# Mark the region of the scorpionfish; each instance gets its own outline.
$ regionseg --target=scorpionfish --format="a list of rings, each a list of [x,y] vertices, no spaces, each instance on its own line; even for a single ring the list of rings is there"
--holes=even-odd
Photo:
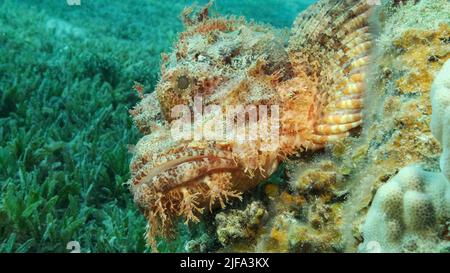
[[[152,248],[156,251],[155,236],[170,236],[175,219],[183,218],[187,222],[199,222],[201,214],[216,207],[225,207],[231,200],[242,199],[242,193],[253,188],[274,172],[281,161],[292,155],[301,153],[307,150],[317,150],[346,137],[361,125],[366,69],[369,59],[373,40],[370,29],[369,18],[372,8],[365,0],[320,0],[298,15],[288,39],[269,26],[257,24],[238,17],[211,17],[208,13],[210,3],[197,12],[189,8],[183,11],[184,31],[180,33],[171,53],[162,55],[161,76],[154,91],[147,95],[130,111],[136,125],[144,135],[136,144],[130,165],[131,177],[129,183],[136,203],[149,221],[147,237]],[[268,114],[275,114],[272,106],[278,106],[278,135],[276,148],[264,149],[267,139],[260,138],[249,141],[238,141],[234,139],[210,139],[206,138],[176,139],[171,134],[171,125],[179,121],[173,114],[174,106],[184,105],[193,110],[197,97],[201,97],[201,106],[216,105],[223,107],[235,105],[266,105]],[[253,123],[261,121],[263,114],[250,121],[246,128],[252,130]],[[201,119],[216,118],[216,114],[205,114]]]

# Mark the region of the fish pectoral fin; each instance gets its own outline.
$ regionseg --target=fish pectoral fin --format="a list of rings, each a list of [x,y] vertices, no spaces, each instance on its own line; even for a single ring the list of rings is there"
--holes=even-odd
[[[346,137],[349,131],[359,126],[362,122],[363,95],[365,87],[366,72],[374,39],[370,31],[369,18],[373,7],[366,0],[321,0],[297,16],[290,39],[289,50],[291,55],[297,55],[309,64],[308,74],[317,78],[317,85],[315,97],[313,118],[314,124],[313,142],[321,144],[335,141]]]

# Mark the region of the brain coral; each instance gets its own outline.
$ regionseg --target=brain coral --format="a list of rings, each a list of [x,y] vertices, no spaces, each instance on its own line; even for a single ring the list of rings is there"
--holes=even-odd
[[[386,184],[379,188],[367,215],[363,228],[364,241],[360,246],[359,250],[363,252],[369,252],[374,250],[384,252],[437,252],[449,247],[450,243],[446,234],[448,228],[447,225],[450,218],[450,177],[449,173],[450,123],[450,61],[447,61],[433,83],[431,97],[433,109],[431,126],[433,134],[441,143],[443,147],[443,152],[440,163],[442,173],[435,173],[424,171],[418,166],[410,166],[404,168]]]
[[[364,243],[360,245],[360,252],[370,252],[370,246],[379,245],[379,252],[437,252],[449,243],[442,240],[439,236],[444,232],[446,220],[450,215],[450,184],[443,178],[442,174],[423,171],[419,166],[410,166],[403,169],[392,179],[378,190],[363,227]]]

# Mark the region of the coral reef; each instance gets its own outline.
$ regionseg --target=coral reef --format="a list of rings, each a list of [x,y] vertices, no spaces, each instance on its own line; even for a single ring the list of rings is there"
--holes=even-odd
[[[342,250],[338,230],[333,228],[334,225],[329,222],[335,222],[335,217],[338,217],[336,212],[328,211],[327,206],[313,208],[306,217],[311,217],[313,222],[306,222],[297,216],[292,212],[285,212],[274,217],[271,223],[271,227],[266,234],[262,235],[256,246],[253,250],[267,252],[297,252],[306,253],[329,252],[337,252]],[[325,226],[317,226],[319,222],[328,224]]]
[[[323,149],[327,144],[342,140],[362,124],[362,99],[372,39],[368,24],[371,7],[365,0],[329,1],[321,0],[297,17],[287,49],[282,38],[270,27],[247,22],[241,18],[209,18],[210,2],[197,13],[188,8],[183,14],[185,31],[181,33],[172,53],[163,57],[160,81],[156,87],[154,98],[146,98],[131,111],[137,126],[146,134],[138,143],[130,166],[131,176],[129,183],[136,203],[143,211],[149,221],[148,240],[156,251],[155,236],[169,236],[174,219],[181,215],[188,222],[200,222],[200,216],[207,208],[224,207],[232,199],[241,199],[242,192],[252,188],[275,171],[278,164],[288,156],[310,150]],[[174,140],[170,133],[174,126],[180,125],[180,120],[173,116],[174,109],[182,104],[196,110],[195,102],[198,97],[202,98],[201,106],[217,105],[223,107],[241,105],[280,107],[279,141],[274,149],[267,149],[269,137],[259,136],[254,140],[241,142],[233,138],[214,140],[185,138]],[[181,122],[182,127],[195,131],[199,123],[193,124],[190,117]],[[204,119],[200,118],[201,125],[225,112],[207,113]],[[246,128],[258,128],[258,119],[249,122]],[[150,125],[148,120],[152,117],[160,117],[160,121]],[[247,110],[237,110],[238,114],[246,115]],[[222,121],[214,120],[220,125]]]
[[[362,229],[364,241],[360,246],[359,250],[363,252],[373,251],[368,246],[378,244],[380,252],[439,252],[450,247],[450,242],[443,237],[447,229],[446,223],[450,217],[450,184],[441,174],[423,171],[420,166],[410,166],[404,168],[386,184],[379,188],[367,215]]]
[[[278,185],[271,183],[265,185],[262,198],[267,204],[267,214],[265,224],[261,226],[252,234],[254,238],[251,243],[240,241],[233,241],[224,248],[226,251],[249,252],[331,252],[342,251],[343,247],[340,234],[341,217],[342,199],[346,194],[340,188],[334,163],[327,161],[315,169],[306,171],[293,180],[298,187],[298,192],[291,191],[285,184]],[[238,213],[235,209],[231,209],[234,213]],[[243,214],[242,210],[239,214]]]
[[[255,238],[258,227],[264,223],[264,219],[267,214],[267,212],[261,202],[256,201],[247,205],[247,207],[243,210],[238,210],[234,209],[216,214],[215,219],[217,228],[216,232],[218,241],[224,246],[229,245],[231,241],[244,240],[248,243],[251,240]]]
[[[432,1],[424,0],[397,5],[392,1],[383,1],[382,5],[375,8],[370,27],[375,34],[377,42],[373,50],[372,62],[366,83],[368,87],[363,100],[371,103],[364,103],[364,121],[361,132],[326,147],[323,151],[290,158],[286,167],[288,186],[281,184],[277,186],[268,185],[269,190],[263,198],[268,198],[268,218],[267,223],[258,234],[256,246],[251,250],[284,252],[295,251],[339,251],[354,252],[364,239],[362,232],[369,206],[376,201],[373,198],[378,189],[393,177],[405,166],[420,163],[423,169],[421,175],[428,174],[439,169],[439,157],[441,150],[440,140],[433,137],[433,122],[430,127],[432,108],[430,97],[433,80],[450,55],[448,40],[450,28],[450,3],[444,0]],[[423,233],[422,242],[430,241],[415,251],[438,251],[445,247],[444,239],[448,240],[448,232],[444,230],[447,219],[435,218],[440,226]],[[292,205],[286,206],[281,196],[291,196],[300,201]],[[425,188],[420,191],[421,196],[431,196],[432,189]],[[302,227],[311,236],[302,236],[300,231],[295,233],[296,227]],[[435,194],[443,197],[434,206],[439,202],[443,205],[449,198],[442,193]],[[249,251],[246,249],[237,247],[235,251]],[[436,208],[441,214],[446,215],[441,208]],[[404,251],[415,249],[411,245]],[[401,197],[409,191],[405,189]],[[304,248],[294,246],[310,246]],[[418,13],[421,19],[417,20]]]
[[[437,170],[440,148],[439,142],[433,137],[430,129],[431,111],[430,91],[433,78],[450,55],[449,47],[446,41],[450,30],[450,20],[447,15],[450,10],[449,1],[421,1],[417,4],[411,3],[395,8],[387,2],[376,10],[377,17],[373,19],[379,24],[379,43],[375,49],[374,60],[377,66],[369,80],[369,98],[372,103],[366,108],[368,124],[364,126],[361,138],[354,142],[344,155],[357,160],[349,163],[355,166],[347,182],[350,189],[350,196],[344,207],[344,216],[343,235],[347,245],[347,251],[354,251],[356,243],[361,240],[361,228],[369,205],[376,190],[398,172],[403,167],[420,162],[427,170]],[[405,14],[423,14],[423,20],[415,20]],[[418,74],[424,75],[418,78]],[[359,157],[353,157],[359,153]]]
[[[425,172],[420,166],[411,166],[403,168],[399,173],[379,189],[368,212],[363,228],[364,243],[360,245],[360,251],[366,251],[371,242],[379,243],[379,251],[384,252],[439,252],[450,247],[447,235],[448,229],[447,225],[450,218],[450,176],[449,169],[450,159],[448,158],[450,138],[450,61],[447,61],[434,80],[431,93],[432,109],[432,116],[431,129],[437,140],[441,142],[443,149],[440,162],[442,173]]]
[[[450,183],[450,61],[447,61],[433,82],[431,93],[432,109],[433,112],[430,126],[433,134],[440,143],[441,143],[443,151],[440,160],[440,168],[443,174]]]

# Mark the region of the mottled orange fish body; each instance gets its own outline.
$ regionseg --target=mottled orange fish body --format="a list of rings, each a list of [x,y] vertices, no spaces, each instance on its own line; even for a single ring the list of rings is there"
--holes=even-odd
[[[322,0],[300,14],[294,24],[288,48],[274,29],[247,22],[240,18],[208,18],[206,6],[194,20],[189,12],[184,13],[186,30],[182,32],[173,52],[163,58],[161,79],[153,93],[145,96],[131,112],[136,125],[146,135],[136,144],[134,156],[130,165],[131,173],[130,185],[135,201],[145,214],[149,222],[148,238],[156,251],[155,236],[168,235],[174,218],[183,217],[187,221],[199,222],[202,213],[215,207],[225,207],[232,199],[242,199],[242,192],[251,189],[274,172],[280,161],[293,154],[304,150],[319,149],[328,144],[348,136],[351,131],[362,124],[363,93],[365,82],[365,72],[372,43],[368,21],[371,8],[366,1],[355,0],[339,1],[328,1]],[[175,109],[185,106],[191,111],[196,110],[195,99],[202,98],[201,108],[216,105],[224,109],[229,106],[266,106],[273,115],[279,106],[279,132],[275,149],[263,149],[268,137],[241,142],[231,139],[212,140],[208,139],[174,139],[173,126],[179,124],[179,117],[173,115]],[[248,128],[256,128],[263,116],[258,114],[256,120],[249,120]],[[200,120],[205,122],[223,113],[203,115]]]

